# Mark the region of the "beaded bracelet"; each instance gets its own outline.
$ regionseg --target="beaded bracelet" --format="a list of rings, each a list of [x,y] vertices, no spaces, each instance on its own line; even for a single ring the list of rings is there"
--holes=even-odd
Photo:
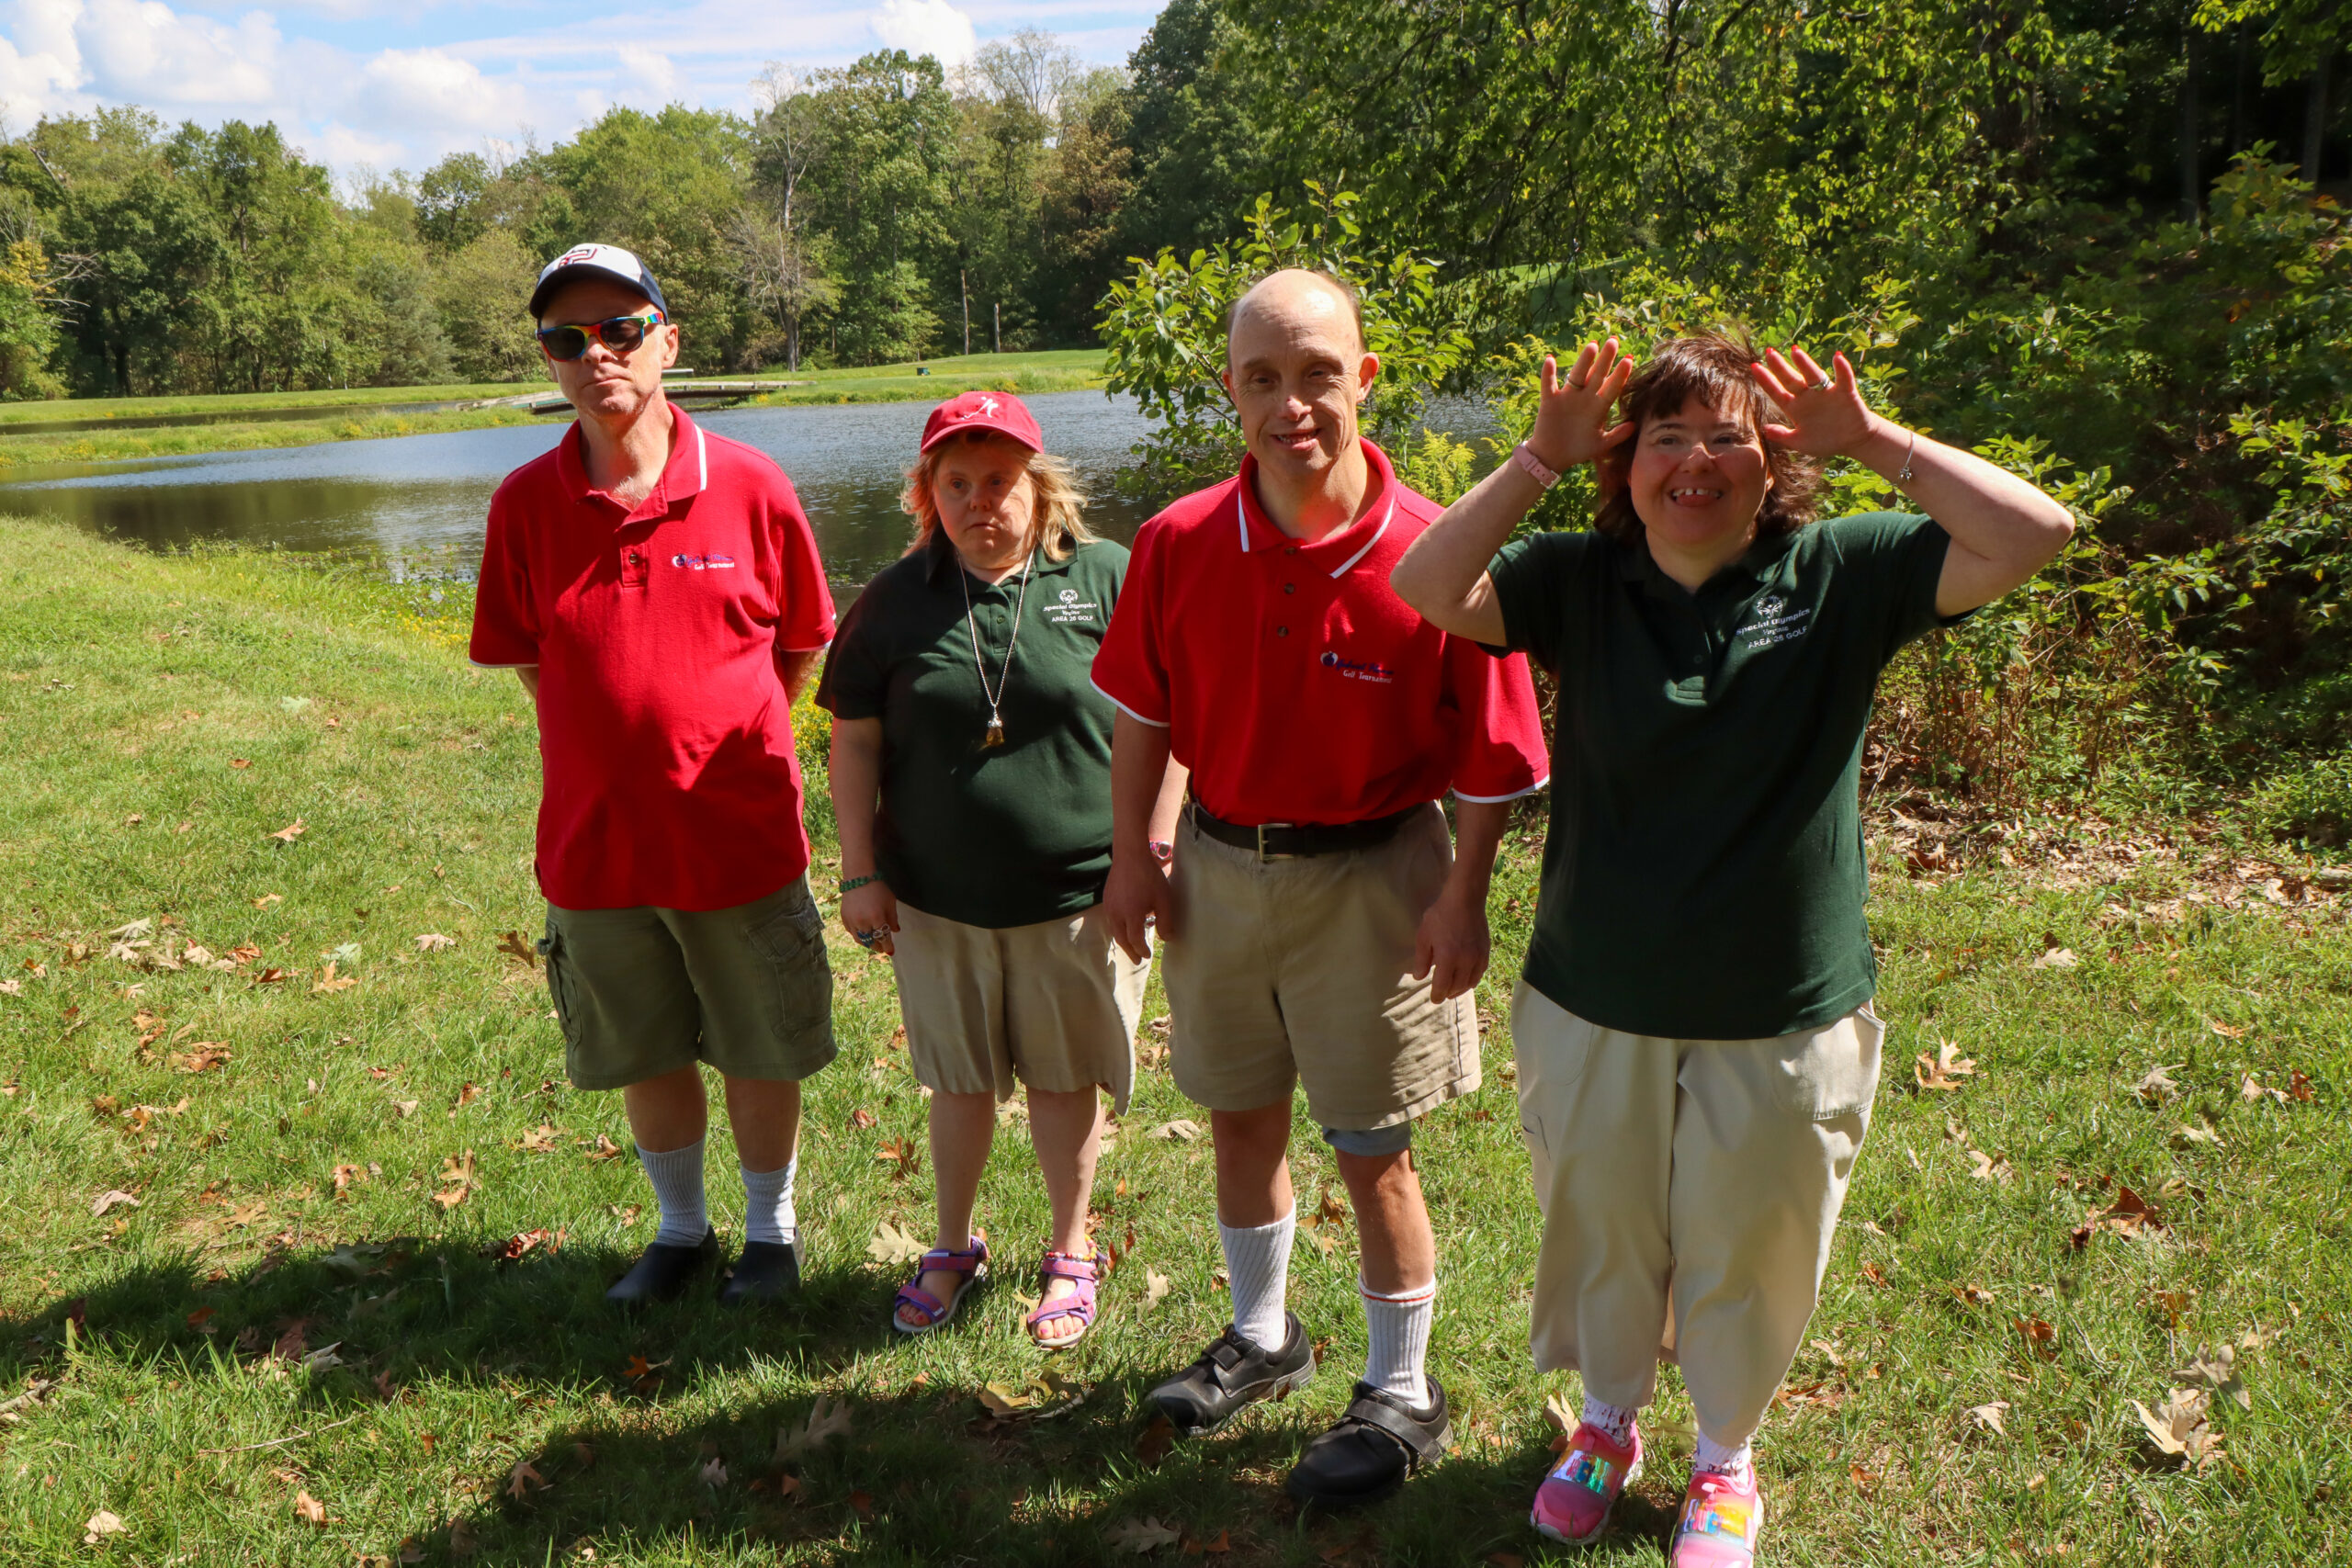
[[[839,886],[839,893],[842,895],[879,881],[878,875],[871,874],[843,880]]]

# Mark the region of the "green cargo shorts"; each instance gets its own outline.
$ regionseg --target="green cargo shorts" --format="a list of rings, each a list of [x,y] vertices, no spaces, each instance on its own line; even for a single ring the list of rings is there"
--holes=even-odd
[[[716,912],[645,907],[589,911],[548,908],[546,936],[538,945],[566,1047],[569,1079],[580,1089],[609,1089],[635,1084],[702,1062],[732,1077],[799,1081],[826,1066],[837,1053],[831,1020],[831,978],[822,934],[823,921],[803,877],[767,897]]]

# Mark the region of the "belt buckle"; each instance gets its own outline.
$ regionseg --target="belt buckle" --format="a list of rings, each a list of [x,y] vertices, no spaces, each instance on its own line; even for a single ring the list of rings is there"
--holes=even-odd
[[[1294,828],[1295,824],[1283,822],[1260,824],[1255,829],[1257,844],[1257,855],[1261,863],[1295,859],[1295,854],[1270,852],[1266,847],[1266,835],[1269,829],[1283,829]]]

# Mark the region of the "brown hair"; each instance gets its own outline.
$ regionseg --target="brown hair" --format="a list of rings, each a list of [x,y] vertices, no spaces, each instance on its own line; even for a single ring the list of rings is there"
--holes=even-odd
[[[1635,424],[1634,435],[1601,458],[1603,501],[1594,517],[1594,529],[1623,544],[1642,536],[1642,526],[1625,481],[1634,448],[1647,423],[1674,415],[1694,399],[1716,410],[1742,413],[1759,434],[1765,423],[1781,423],[1784,413],[1756,383],[1749,368],[1758,358],[1755,344],[1744,335],[1712,330],[1659,343],[1623,390],[1620,417]],[[1789,534],[1815,520],[1825,480],[1816,459],[1766,439],[1762,442],[1772,483],[1756,518],[1758,538]]]
[[[1086,497],[1077,487],[1068,460],[1043,453],[1032,453],[1025,467],[1034,492],[1032,523],[1039,528],[1036,544],[1048,560],[1060,561],[1080,545],[1092,542],[1096,537],[1085,525],[1081,514]],[[916,535],[905,553],[911,554],[928,545],[940,525],[933,483],[939,465],[952,445],[1007,439],[986,430],[966,430],[922,454],[907,473],[899,505],[917,523]]]

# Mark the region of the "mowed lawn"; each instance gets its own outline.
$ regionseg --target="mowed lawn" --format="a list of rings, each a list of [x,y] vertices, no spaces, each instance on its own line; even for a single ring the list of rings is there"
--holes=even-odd
[[[0,1563],[1103,1563],[1465,1564],[1655,1562],[1686,1472],[1688,1408],[1669,1371],[1651,1430],[1659,1453],[1610,1541],[1581,1556],[1543,1543],[1524,1523],[1554,1430],[1524,1341],[1537,1222],[1512,1109],[1506,998],[1532,903],[1536,828],[1513,840],[1498,886],[1485,1089],[1430,1118],[1419,1148],[1443,1258],[1432,1363],[1453,1394],[1458,1448],[1392,1505],[1344,1520],[1298,1517],[1279,1489],[1298,1446],[1341,1409],[1363,1350],[1350,1225],[1329,1155],[1306,1133],[1294,1145],[1303,1213],[1292,1303],[1328,1346],[1323,1373],[1305,1394],[1169,1452],[1134,1416],[1138,1395],[1224,1324],[1206,1145],[1161,1065],[1147,1072],[1102,1168],[1099,1237],[1120,1254],[1101,1325],[1079,1349],[1048,1361],[1018,1330],[1046,1222],[1021,1121],[1006,1118],[981,1209],[1000,1272],[953,1332],[909,1342],[884,1326],[899,1269],[869,1256],[886,1224],[926,1231],[929,1164],[886,965],[835,940],[841,1059],[811,1084],[799,1191],[809,1283],[797,1311],[722,1317],[706,1297],[623,1319],[599,1292],[653,1228],[616,1097],[572,1094],[529,944],[541,918],[527,863],[537,771],[531,717],[513,680],[469,670],[457,646],[466,596],[236,554],[160,559],[32,523],[0,525]],[[2352,1375],[2347,1375],[2352,956],[2344,900],[2306,863],[2200,829],[2041,823],[1955,845],[1933,887],[1890,839],[1876,848],[1889,1067],[1810,1345],[1761,1436],[1772,1563],[2279,1563],[2352,1561]],[[721,1232],[740,1237],[741,1191],[723,1136],[709,1166]],[[2159,1418],[2181,1388],[2180,1457],[2158,1451],[2132,1402]]]
[[[514,407],[433,409],[435,403],[552,392],[551,382],[541,381],[205,396],[70,400],[0,404],[0,472],[25,465],[97,462],[302,446],[535,423],[553,417]],[[976,388],[1034,394],[1102,388],[1106,358],[1099,348],[978,354],[891,365],[786,373],[775,367],[747,378],[716,370],[698,378],[778,383],[777,389],[739,400],[763,405],[897,401],[942,400]],[[125,426],[60,430],[60,422],[132,421]],[[195,418],[206,423],[141,426],[139,419]]]

